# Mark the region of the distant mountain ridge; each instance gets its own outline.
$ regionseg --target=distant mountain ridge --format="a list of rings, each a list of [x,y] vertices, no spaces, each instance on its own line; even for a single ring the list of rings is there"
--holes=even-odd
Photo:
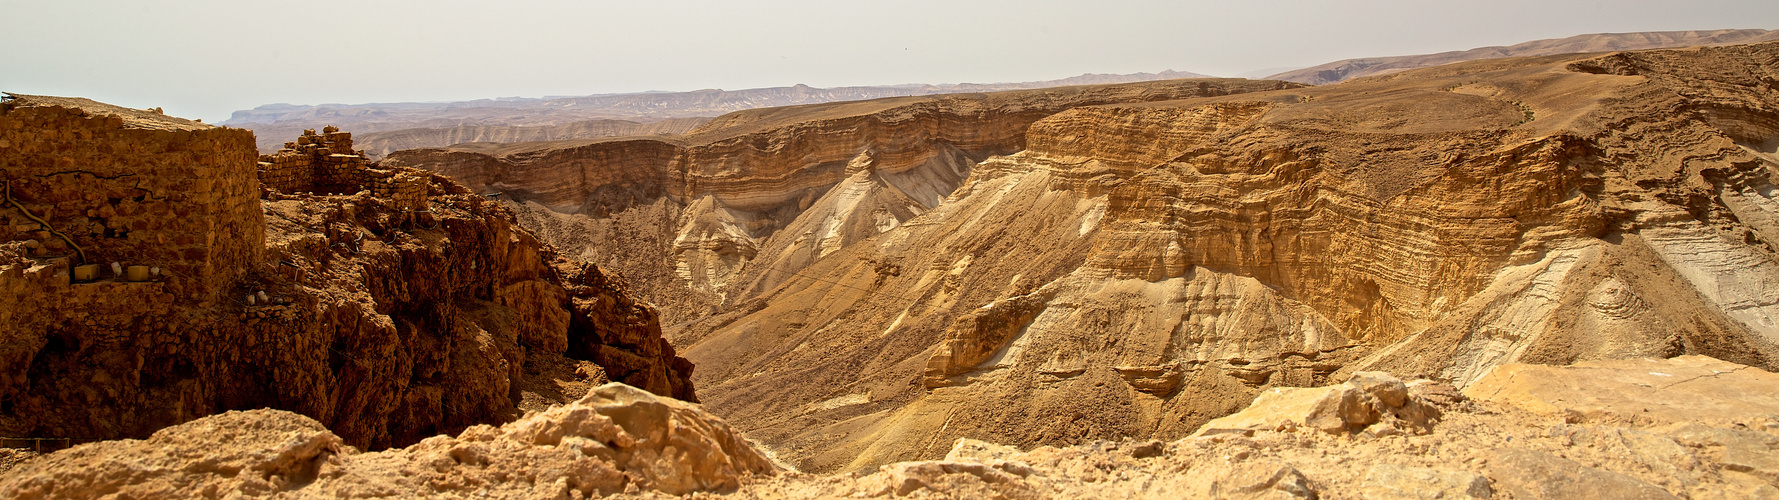
[[[414,129],[450,129],[459,127],[556,126],[591,120],[628,120],[644,124],[672,118],[710,117],[746,109],[894,97],[1031,89],[1078,85],[1123,83],[1205,77],[1200,74],[1170,70],[1157,73],[1110,74],[1085,74],[1062,79],[1031,82],[976,84],[915,84],[818,88],[802,85],[736,90],[707,89],[682,92],[653,92],[593,95],[576,97],[508,98],[428,103],[386,103],[306,105],[270,104],[236,112],[221,124],[256,131],[262,153],[278,149],[285,138],[297,136],[304,129],[317,129],[331,124],[358,134]],[[524,136],[528,133],[481,131],[484,136]],[[437,147],[451,144],[414,143],[411,147]],[[406,135],[448,137],[454,134],[415,134]],[[594,136],[556,137],[552,139],[572,139],[598,137]],[[582,131],[598,130],[583,126]]]
[[[488,142],[502,143],[555,141],[604,137],[636,136],[685,133],[710,120],[703,117],[673,118],[644,123],[625,120],[600,119],[572,122],[556,125],[462,125],[446,128],[417,128],[365,133],[357,136],[355,144],[374,159],[381,158],[396,150],[446,146],[459,143]]]
[[[1270,75],[1264,79],[1283,80],[1314,85],[1334,83],[1357,78],[1464,61],[1494,58],[1550,55],[1556,54],[1651,49],[1702,45],[1741,44],[1779,40],[1779,31],[1756,29],[1709,30],[1587,34],[1564,38],[1538,40],[1507,46],[1494,46],[1431,54],[1348,59]]]

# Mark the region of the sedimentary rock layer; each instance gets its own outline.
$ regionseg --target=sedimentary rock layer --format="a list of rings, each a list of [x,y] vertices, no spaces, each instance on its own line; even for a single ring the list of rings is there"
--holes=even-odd
[[[1027,447],[1129,437],[1173,438],[1241,408],[1270,387],[1322,385],[1363,369],[1425,374],[1465,386],[1504,362],[1550,363],[1701,354],[1772,369],[1779,356],[1779,259],[1771,245],[1779,119],[1779,42],[1754,45],[1469,62],[1324,87],[1070,109],[1031,124],[1022,151],[977,163],[965,184],[929,211],[829,252],[817,245],[796,272],[732,291],[732,309],[678,327],[699,370],[701,395],[711,407],[807,470],[851,470],[899,460],[936,458],[959,436]],[[784,260],[769,242],[753,261]],[[774,238],[823,236],[823,231],[782,231]]]
[[[598,362],[605,377],[691,401],[690,366],[662,339],[654,311],[630,297],[624,284],[596,267],[564,259],[513,223],[511,212],[444,178],[420,171],[370,166],[343,151],[322,152],[346,139],[342,133],[305,136],[303,150],[278,157],[293,161],[256,164],[251,134],[82,100],[21,96],[0,106],[0,175],[6,187],[0,227],[0,436],[90,439],[146,436],[162,427],[231,409],[278,408],[309,415],[355,446],[376,448],[412,442],[437,433],[513,417],[530,361],[568,356]],[[335,194],[282,192],[288,186],[309,186]],[[262,185],[259,174],[279,177]]]
[[[1315,85],[1337,83],[1352,79],[1478,59],[1537,56],[1589,52],[1602,52],[1724,44],[1742,44],[1779,40],[1779,31],[1755,29],[1724,30],[1611,33],[1589,34],[1557,39],[1538,40],[1507,46],[1482,47],[1468,50],[1419,55],[1348,59],[1271,75],[1267,79],[1283,80]]]
[[[519,126],[515,125],[462,125],[446,128],[412,128],[359,134],[358,143],[372,159],[381,158],[391,152],[404,149],[437,148],[463,143],[480,142],[506,143],[552,141],[593,138],[684,133],[705,122],[709,118],[672,118],[647,122],[611,119],[579,121],[556,125]]]
[[[1065,109],[1096,104],[1151,101],[1276,89],[1289,83],[1207,79],[976,94],[899,98],[742,111],[716,118],[684,136],[610,139],[527,144],[474,144],[394,153],[386,163],[438,171],[475,188],[560,212],[592,216],[591,223],[560,225],[566,230],[593,234],[585,239],[616,244],[585,247],[580,257],[611,267],[634,281],[644,297],[661,307],[672,324],[723,306],[735,289],[768,287],[809,259],[864,236],[885,230],[937,204],[962,182],[971,165],[988,157],[1022,150],[1028,124]],[[746,264],[772,246],[773,264],[749,271]],[[823,217],[801,217],[814,210]]]
[[[1064,79],[1030,82],[979,84],[914,84],[878,86],[815,88],[806,85],[734,90],[710,89],[679,92],[651,92],[564,97],[481,99],[472,101],[302,105],[270,104],[236,112],[221,124],[256,131],[262,151],[276,150],[283,138],[296,136],[300,131],[332,125],[366,133],[418,129],[494,128],[571,126],[573,122],[593,120],[629,120],[658,123],[684,119],[699,119],[747,109],[895,97],[981,92],[1208,77],[1200,74],[1168,70],[1157,73],[1109,74],[1084,74]],[[427,145],[434,148],[455,142]]]

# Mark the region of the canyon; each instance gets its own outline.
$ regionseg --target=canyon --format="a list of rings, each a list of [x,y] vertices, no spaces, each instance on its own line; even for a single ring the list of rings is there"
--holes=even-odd
[[[1771,243],[1779,43],[1753,45],[1471,61],[1316,88],[1218,79],[1200,95],[1049,107],[1025,121],[979,113],[970,130],[1017,130],[1003,147],[932,132],[859,140],[860,123],[885,122],[894,101],[753,110],[720,117],[683,137],[458,147],[395,153],[389,162],[435,171],[509,195],[541,237],[633,279],[643,297],[665,311],[666,333],[699,368],[695,379],[706,406],[804,472],[859,471],[898,461],[938,459],[960,437],[1025,448],[1124,438],[1176,439],[1278,387],[1321,386],[1369,369],[1437,378],[1464,388],[1498,366],[1699,354],[1766,369],[1774,368],[1779,276]]]
[[[1202,78],[833,102],[736,110],[671,133],[404,149],[373,163],[340,128],[303,131],[273,153],[254,156],[254,134],[81,99],[12,95],[0,106],[0,169],[6,175],[0,262],[0,435],[78,437],[91,442],[48,454],[0,452],[0,495],[84,498],[168,495],[279,497],[391,496],[804,498],[821,497],[1058,498],[1779,498],[1779,225],[1779,40],[1764,43],[1469,60],[1315,86],[1286,81]]]
[[[1150,101],[1274,89],[1297,84],[1226,79],[1209,79],[1072,87],[1030,91],[896,98],[742,111],[718,117],[683,135],[504,144],[465,144],[446,148],[407,150],[391,154],[383,164],[425,169],[451,177],[480,192],[498,192],[520,212],[525,224],[565,253],[625,275],[643,298],[659,307],[665,324],[675,324],[736,302],[725,298],[743,283],[755,290],[776,285],[780,277],[745,275],[746,265],[761,254],[773,256],[776,273],[794,273],[809,261],[935,207],[962,182],[975,162],[1022,149],[1027,125],[1070,107],[1120,102]],[[809,233],[819,229],[822,234],[796,242],[771,235]]]

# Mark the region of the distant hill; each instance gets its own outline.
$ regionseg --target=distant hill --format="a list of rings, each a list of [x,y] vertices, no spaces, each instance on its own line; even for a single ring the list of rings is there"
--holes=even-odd
[[[1318,85],[1334,83],[1356,78],[1464,61],[1494,58],[1663,48],[1704,45],[1754,43],[1779,40],[1779,31],[1755,29],[1734,30],[1678,31],[1589,34],[1557,39],[1536,40],[1509,46],[1495,46],[1432,54],[1349,59],[1271,75],[1264,78]]]
[[[296,105],[274,103],[236,112],[221,125],[255,130],[261,152],[271,152],[303,130],[333,125],[364,137],[372,133],[413,129],[456,129],[462,127],[480,127],[474,135],[489,137],[517,137],[534,135],[542,130],[495,132],[497,127],[548,127],[592,120],[626,120],[643,124],[673,118],[711,117],[746,109],[894,97],[1030,89],[1093,84],[1106,84],[1206,77],[1200,74],[1170,70],[1157,73],[1112,74],[1085,74],[1064,79],[1030,82],[978,84],[919,84],[818,88],[805,85],[737,90],[708,89],[682,92],[654,92],[592,95],[577,97],[510,98],[447,102]],[[421,137],[451,137],[451,133],[406,133],[402,147],[440,147],[454,143],[416,142]],[[590,138],[586,137],[555,137],[547,140]]]
[[[706,122],[709,118],[695,117],[691,118],[673,118],[644,123],[625,120],[599,119],[573,122],[557,125],[514,126],[510,125],[463,125],[446,128],[416,128],[357,134],[354,143],[375,160],[397,150],[447,146],[460,143],[489,142],[501,143],[555,141],[593,138],[685,133]]]

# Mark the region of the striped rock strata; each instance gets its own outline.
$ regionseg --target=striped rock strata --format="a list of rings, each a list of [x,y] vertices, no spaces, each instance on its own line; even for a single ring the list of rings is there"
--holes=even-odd
[[[1775,174],[1779,167],[1779,42],[1754,45],[1469,62],[1326,86],[1164,102],[1075,108],[1032,124],[1023,151],[977,163],[965,184],[938,205],[883,232],[830,252],[819,250],[797,274],[738,292],[731,310],[682,326],[687,355],[699,365],[701,396],[715,410],[808,470],[851,470],[899,460],[938,458],[960,436],[1026,447],[1129,437],[1174,438],[1241,408],[1270,387],[1323,385],[1364,369],[1427,375],[1465,386],[1503,362],[1547,363],[1701,354],[1769,369],[1779,362],[1779,229]],[[762,251],[755,261],[787,258]]]

